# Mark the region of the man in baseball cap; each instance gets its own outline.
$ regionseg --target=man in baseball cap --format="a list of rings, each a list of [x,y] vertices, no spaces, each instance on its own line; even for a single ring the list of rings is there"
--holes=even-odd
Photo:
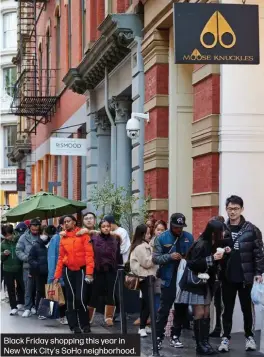
[[[172,304],[174,303],[175,312],[174,315],[173,326],[171,329],[171,334],[170,345],[177,348],[182,348],[183,344],[180,340],[181,331],[187,315],[188,305],[182,304],[175,304],[177,272],[181,259],[185,257],[194,240],[192,234],[182,230],[187,227],[185,216],[181,213],[173,213],[170,218],[170,228],[155,239],[153,254],[153,262],[159,266],[159,276],[161,279],[162,285],[160,301],[160,307],[157,314],[157,345],[160,350],[164,335],[164,331]]]

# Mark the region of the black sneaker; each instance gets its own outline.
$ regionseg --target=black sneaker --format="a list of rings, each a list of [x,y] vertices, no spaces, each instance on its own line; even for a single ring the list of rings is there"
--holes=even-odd
[[[90,326],[87,326],[83,328],[83,333],[91,333],[91,331]]]
[[[177,336],[173,336],[170,340],[170,346],[177,348],[183,348],[183,344],[182,344]]]
[[[157,339],[157,346],[159,351],[162,347],[162,342],[163,342],[161,338],[159,336]]]
[[[82,330],[78,327],[76,327],[71,331],[75,334],[82,333]]]

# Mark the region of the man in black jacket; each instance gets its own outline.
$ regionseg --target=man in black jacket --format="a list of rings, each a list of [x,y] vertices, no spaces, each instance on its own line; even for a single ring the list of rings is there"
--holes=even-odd
[[[224,305],[223,322],[223,327],[224,331],[222,341],[218,349],[220,353],[229,351],[229,341],[231,337],[233,310],[234,310],[236,295],[238,294],[243,315],[244,321],[244,326],[246,342],[246,351],[256,350],[256,344],[253,335],[253,320],[252,311],[251,290],[254,281],[262,282],[262,274],[264,271],[264,257],[262,236],[260,230],[242,216],[243,208],[243,201],[241,197],[233,195],[226,200],[226,208],[229,219],[227,222],[227,228],[225,234],[225,238],[229,240],[230,249],[225,267],[225,272],[222,284],[223,301]]]

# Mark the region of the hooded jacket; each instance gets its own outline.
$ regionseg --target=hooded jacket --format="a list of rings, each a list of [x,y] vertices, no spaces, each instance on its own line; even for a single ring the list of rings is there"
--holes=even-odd
[[[29,253],[32,247],[35,242],[39,237],[39,235],[35,235],[37,236],[31,234],[30,230],[28,230],[20,237],[16,246],[16,254],[19,259],[23,262],[23,268],[25,269],[29,269],[28,259]]]
[[[60,243],[61,238],[59,234],[57,234],[53,236],[49,244],[48,249],[48,283],[52,283],[54,279],[54,276],[58,260],[59,255],[59,251]],[[60,283],[63,287],[64,283],[64,282],[62,278],[60,279]]]
[[[84,267],[86,268],[86,275],[93,275],[94,269],[94,253],[92,244],[89,235],[85,234],[81,236],[76,236],[76,234],[81,228],[77,228],[71,232],[66,231],[66,236],[61,238],[60,243],[59,254],[58,261],[54,277],[54,279],[59,279],[62,277],[63,267],[66,266],[73,271],[77,271]]]
[[[175,264],[179,264],[179,261],[176,261],[171,258],[171,254],[175,252],[179,253],[185,256],[192,245],[194,241],[193,235],[185,231],[183,231],[180,237],[176,238],[169,229],[163,233],[155,239],[153,251],[153,262],[159,266],[159,274],[161,281],[162,286],[168,287],[170,285],[173,275],[175,271]]]
[[[3,264],[3,271],[16,273],[17,272],[21,269],[22,269],[22,263],[18,258],[16,254],[16,247],[18,240],[18,239],[14,234],[12,240],[6,239],[4,239],[1,244],[1,261]],[[11,254],[7,256],[4,253],[5,250],[9,250]]]
[[[252,284],[254,279],[254,276],[258,275],[262,275],[264,272],[264,256],[262,235],[260,230],[255,226],[251,223],[245,220],[245,218],[241,215],[241,220],[239,225],[238,240],[242,269],[244,277],[244,282]],[[233,248],[233,243],[232,236],[230,228],[230,221],[228,220],[225,234],[225,238],[229,240],[229,246]],[[228,268],[230,261],[232,258],[232,251],[227,257],[226,268],[225,272],[228,273]],[[228,278],[228,276],[225,277]]]
[[[31,249],[28,257],[28,261],[30,268],[30,273],[33,275],[48,275],[48,269],[47,250],[48,252],[46,245],[49,241],[45,242],[40,238],[38,238],[34,244]]]

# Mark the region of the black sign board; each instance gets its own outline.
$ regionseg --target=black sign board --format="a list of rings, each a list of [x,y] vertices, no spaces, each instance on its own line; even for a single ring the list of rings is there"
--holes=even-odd
[[[259,64],[259,17],[257,5],[219,4],[202,4],[180,3],[174,3],[174,28],[175,50],[175,63],[222,64]]]
[[[26,179],[26,170],[22,169],[17,169],[17,191],[25,191]]]

